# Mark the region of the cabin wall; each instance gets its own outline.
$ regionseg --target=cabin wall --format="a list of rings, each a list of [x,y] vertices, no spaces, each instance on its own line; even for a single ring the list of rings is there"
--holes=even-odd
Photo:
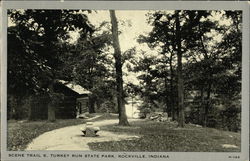
[[[77,114],[81,114],[87,112],[89,112],[89,97],[87,96],[83,96],[79,98],[77,98]]]

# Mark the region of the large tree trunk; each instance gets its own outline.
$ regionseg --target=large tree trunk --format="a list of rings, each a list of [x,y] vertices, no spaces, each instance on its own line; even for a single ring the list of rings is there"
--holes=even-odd
[[[48,116],[48,121],[53,122],[56,120],[55,112],[56,108],[54,102],[55,100],[52,99],[56,99],[53,96],[55,92],[54,91],[54,83],[56,82],[55,78],[55,74],[53,70],[51,70],[48,74],[47,76],[46,74],[48,81],[48,89],[49,89],[48,93],[49,97],[49,101],[47,106],[48,112],[47,110]],[[46,41],[45,42],[45,47],[47,51],[48,56],[49,54],[53,55],[55,51],[55,46],[51,44],[53,44],[53,43],[56,39],[57,38],[53,37],[54,33],[53,32],[50,28],[47,28],[44,30],[48,32],[45,32]],[[49,66],[53,66],[53,64],[49,64]]]
[[[180,24],[179,15],[179,11],[176,11],[175,15],[176,17],[176,33],[177,51],[177,61],[178,67],[177,65],[178,81],[178,107],[179,111],[178,122],[178,126],[180,127],[184,127],[185,118],[184,115],[184,90],[183,85],[182,68],[182,59],[181,42]]]
[[[122,72],[121,53],[119,41],[118,36],[118,26],[116,17],[115,12],[114,10],[110,10],[110,14],[112,26],[113,45],[114,49],[115,65],[116,71],[116,75],[117,93],[117,98],[119,117],[119,125],[129,125],[126,114],[124,102],[123,91],[123,83]]]

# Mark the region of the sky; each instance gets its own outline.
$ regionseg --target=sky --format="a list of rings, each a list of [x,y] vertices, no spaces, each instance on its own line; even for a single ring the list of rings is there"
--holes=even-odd
[[[119,21],[118,26],[118,27],[121,32],[119,36],[119,38],[121,50],[123,52],[136,46],[137,48],[138,49],[149,50],[149,49],[146,44],[143,45],[138,43],[136,39],[137,39],[139,35],[148,33],[152,30],[152,26],[148,25],[147,22],[147,18],[146,14],[150,11],[142,10],[117,10],[116,13],[117,20]],[[91,24],[95,26],[99,26],[101,22],[106,21],[106,22],[110,22],[110,15],[108,10],[100,10],[96,11],[92,11],[92,13],[88,14],[88,18]],[[76,41],[78,36],[78,32],[72,32],[71,34],[72,38],[72,42]]]
[[[146,34],[152,30],[152,26],[148,25],[147,22],[147,18],[146,14],[150,11],[142,10],[136,10],[132,11],[126,10],[119,10],[121,11],[116,11],[116,15],[117,19],[120,23],[118,23],[118,29],[122,31],[119,37],[120,45],[122,53],[123,52],[134,47],[136,47],[138,51],[139,50],[146,50],[144,51],[150,50],[147,46],[146,44],[139,44],[137,41],[138,36],[142,34]],[[101,22],[105,21],[110,22],[110,17],[109,12],[108,10],[104,10],[100,11],[94,12],[88,15],[88,16],[90,23],[94,25],[94,26],[98,26]],[[128,72],[125,67],[125,64],[123,70],[123,71],[127,73],[127,75],[123,77],[125,83],[128,83],[139,84],[139,80],[136,78],[137,74],[132,72]]]
[[[120,36],[119,34],[119,39],[122,52],[123,52],[135,46],[139,47],[137,42],[136,39],[140,34],[147,33],[151,31],[152,27],[147,24],[147,18],[145,14],[149,13],[147,12],[149,11],[131,11],[126,10],[122,11],[116,11],[116,16],[119,22],[120,21],[124,21],[126,25],[121,25],[121,23],[119,23],[119,28],[122,32]],[[93,12],[92,14],[88,15],[89,20],[92,24],[96,26],[97,25],[102,21],[106,21],[110,22],[110,17],[109,12],[108,10],[105,10],[101,11]]]

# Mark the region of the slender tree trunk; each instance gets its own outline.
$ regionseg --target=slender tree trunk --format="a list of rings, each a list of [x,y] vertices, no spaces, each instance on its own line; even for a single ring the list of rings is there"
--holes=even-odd
[[[173,71],[173,64],[172,66],[173,53],[171,53],[170,58],[170,63],[169,61],[170,65],[170,104],[172,120],[174,121],[175,119],[175,110],[174,101],[173,92],[174,94],[173,85],[173,76],[174,78]]]
[[[53,103],[53,99],[52,101],[53,97],[50,96],[50,100],[48,104],[48,121],[53,122],[56,120],[55,113],[55,105]],[[53,89],[54,81],[52,81],[49,85],[49,93],[52,94],[54,93],[54,87]]]
[[[209,109],[210,105],[210,101],[211,89],[211,84],[209,81],[208,86],[207,93],[206,102],[204,106],[205,107],[204,112],[204,121],[203,126],[206,127],[207,127],[208,117]]]
[[[101,108],[101,104],[102,104],[100,100],[101,99],[96,99],[96,108],[99,109]]]
[[[201,100],[201,116],[202,116],[199,120],[199,121],[204,127],[205,113],[205,108],[204,93],[204,88],[201,88],[201,96],[200,94]]]
[[[205,127],[207,127],[208,115],[209,105],[210,107],[209,103],[210,99],[211,87],[211,82],[208,81],[210,81],[212,77],[211,68],[212,67],[208,66],[206,68],[206,74],[208,74],[207,77],[207,83],[205,84],[208,84],[207,89],[207,93],[206,102],[203,102],[203,107],[204,105],[203,110],[204,108],[203,125]],[[209,60],[208,52],[207,51],[204,44],[202,35],[200,35],[200,39],[202,48],[204,53],[204,60],[207,61]]]
[[[185,118],[184,115],[184,90],[183,85],[182,68],[182,59],[181,42],[180,24],[179,17],[179,11],[176,11],[175,15],[176,17],[176,33],[177,51],[177,61],[178,67],[177,65],[178,81],[178,107],[179,111],[178,122],[178,126],[180,127],[184,127]]]
[[[34,111],[33,113],[34,109],[34,105],[33,107],[34,103],[33,102],[34,98],[31,96],[30,96],[27,98],[29,103],[28,106],[28,120],[34,120]]]
[[[119,117],[119,125],[129,125],[126,114],[124,102],[123,91],[123,83],[122,72],[121,53],[119,41],[118,36],[118,26],[116,17],[115,12],[114,10],[110,10],[110,14],[112,26],[113,45],[114,49],[115,65],[116,71],[116,75],[117,93],[117,98]]]
[[[167,80],[167,74],[164,79],[164,84],[165,88],[164,86],[165,90],[165,101],[166,107],[162,110],[165,112],[170,112],[171,108],[170,101],[170,97],[167,90],[168,89]]]

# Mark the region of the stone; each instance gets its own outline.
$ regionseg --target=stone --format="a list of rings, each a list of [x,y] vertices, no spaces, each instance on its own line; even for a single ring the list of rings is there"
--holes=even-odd
[[[96,135],[96,133],[94,129],[92,128],[86,128],[86,132],[85,137],[95,137]]]
[[[222,144],[222,147],[225,148],[238,148],[238,146],[230,144]]]
[[[86,137],[93,137],[97,136],[97,132],[101,130],[99,129],[101,128],[93,126],[93,122],[87,122],[86,125],[85,125],[80,129],[84,134]]]

